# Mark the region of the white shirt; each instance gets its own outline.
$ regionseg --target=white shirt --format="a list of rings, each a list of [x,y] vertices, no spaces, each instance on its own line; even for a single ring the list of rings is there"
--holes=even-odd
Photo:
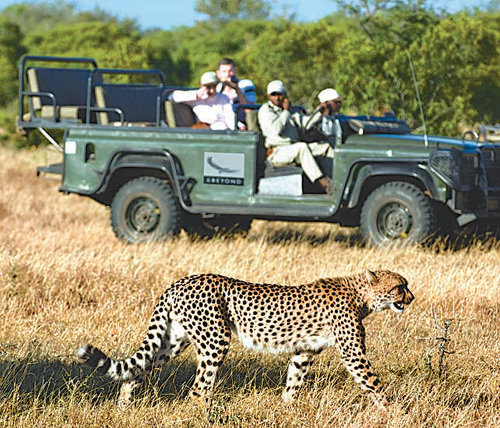
[[[258,112],[258,118],[260,127],[265,138],[265,146],[269,148],[277,146],[288,145],[299,141],[300,137],[299,130],[308,130],[321,120],[321,112],[318,111],[311,115],[306,115],[297,111],[293,113],[280,107],[276,106],[269,101],[261,106]]]
[[[342,129],[339,121],[337,117],[327,116],[322,116],[321,129],[324,135],[328,137],[334,137],[334,142],[339,142],[339,145],[342,141]]]
[[[229,98],[225,95],[217,93],[214,96],[203,99],[197,98],[197,90],[190,90],[186,91],[180,90],[173,91],[172,99],[176,102],[182,102],[191,106],[199,121],[209,124],[211,129],[218,130],[230,129],[235,130],[235,116]]]

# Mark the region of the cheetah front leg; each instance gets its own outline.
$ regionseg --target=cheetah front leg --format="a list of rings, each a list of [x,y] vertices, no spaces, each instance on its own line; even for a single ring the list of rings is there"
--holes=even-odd
[[[342,342],[339,341],[337,345],[341,354],[341,358],[344,365],[348,371],[361,388],[369,393],[370,397],[379,408],[384,408],[388,405],[388,401],[379,381],[377,376],[374,372],[366,356],[364,337],[364,328],[361,326],[357,332],[348,338],[343,338]]]
[[[304,382],[304,379],[312,364],[312,359],[315,354],[310,352],[298,352],[292,356],[289,363],[285,390],[283,391],[282,398],[284,402],[290,402],[294,400],[298,391]]]

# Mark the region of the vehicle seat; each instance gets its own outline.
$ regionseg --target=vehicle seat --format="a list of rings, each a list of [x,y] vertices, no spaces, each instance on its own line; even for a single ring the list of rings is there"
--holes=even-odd
[[[28,101],[30,110],[29,119],[39,118],[56,121],[84,121],[88,94],[88,84],[91,70],[85,69],[41,67],[31,67],[26,70],[27,86],[29,91],[38,94],[28,96]]]
[[[159,122],[160,116],[160,98],[163,87],[158,85],[144,84],[104,83],[96,83],[94,88],[97,110],[98,123],[105,125],[120,125],[125,124],[130,126],[135,125],[153,125]]]
[[[195,114],[192,109],[188,104],[184,103],[177,103],[172,100],[169,95],[165,101],[165,112],[166,122],[168,126],[172,128],[179,127],[190,127],[198,122]]]

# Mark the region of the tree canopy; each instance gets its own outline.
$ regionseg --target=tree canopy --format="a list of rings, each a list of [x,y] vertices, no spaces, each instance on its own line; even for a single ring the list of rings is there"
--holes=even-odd
[[[200,13],[208,15],[209,19],[218,23],[225,22],[235,19],[266,19],[270,13],[270,5],[264,0],[197,0],[195,10]]]
[[[197,86],[201,73],[214,69],[221,56],[236,60],[238,76],[255,81],[260,103],[265,101],[265,87],[270,80],[281,79],[286,84],[293,102],[313,108],[318,92],[325,87],[334,87],[345,96],[344,112],[375,114],[390,109],[417,129],[421,123],[409,61],[413,63],[428,129],[433,134],[458,135],[478,122],[491,123],[500,121],[500,14],[497,0],[492,0],[484,10],[470,10],[452,14],[436,11],[423,0],[357,0],[353,2],[338,0],[339,11],[316,22],[301,23],[289,18],[269,17],[269,2],[262,0],[197,0],[196,9],[208,18],[189,27],[178,27],[171,30],[141,30],[134,20],[121,20],[99,9],[89,12],[77,12],[73,3],[60,0],[35,4],[25,2],[0,9],[0,104],[15,103],[17,87],[17,64],[23,54],[95,57],[100,67],[139,68],[158,68],[165,72],[169,85]]]

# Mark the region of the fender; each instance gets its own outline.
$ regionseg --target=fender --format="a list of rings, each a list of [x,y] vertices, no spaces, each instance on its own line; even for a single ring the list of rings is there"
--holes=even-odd
[[[372,177],[380,176],[408,177],[417,180],[422,183],[423,187],[430,192],[431,197],[435,199],[439,198],[438,192],[431,176],[427,171],[416,164],[414,159],[412,160],[413,164],[409,165],[408,163],[390,161],[386,160],[376,160],[370,159],[368,165],[363,162],[358,162],[350,168],[351,171],[356,168],[361,168],[351,182],[354,182],[352,189],[348,195],[345,195],[347,200],[347,208],[354,208],[359,202],[361,192],[367,180]]]
[[[104,169],[98,172],[101,178],[98,186],[85,194],[91,196],[98,200],[103,198],[102,196],[107,193],[108,188],[114,177],[119,171],[126,169],[151,169],[159,171],[167,177],[172,184],[173,189],[183,209],[189,210],[189,184],[192,183],[190,179],[183,176],[181,168],[173,155],[166,150],[160,149],[124,149],[113,152],[108,160]]]

